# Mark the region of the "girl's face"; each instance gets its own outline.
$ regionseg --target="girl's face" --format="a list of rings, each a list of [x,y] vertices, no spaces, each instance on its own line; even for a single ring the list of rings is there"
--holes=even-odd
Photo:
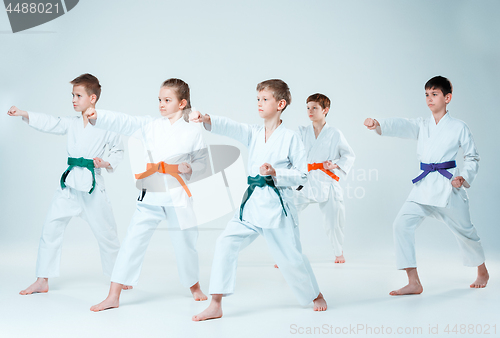
[[[179,101],[176,93],[174,89],[169,87],[161,87],[159,95],[159,109],[162,116],[170,119],[174,118],[178,118],[182,115],[182,111],[186,106],[188,102],[184,99]]]

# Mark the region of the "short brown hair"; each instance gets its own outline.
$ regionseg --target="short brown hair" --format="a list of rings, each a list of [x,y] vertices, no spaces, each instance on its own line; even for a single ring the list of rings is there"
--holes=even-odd
[[[90,74],[86,73],[79,76],[70,82],[70,84],[74,85],[79,85],[84,87],[86,92],[89,96],[93,94],[97,95],[96,96],[96,102],[98,101],[100,96],[101,90],[101,85],[99,84],[99,80],[94,76]]]
[[[322,108],[323,109],[330,108],[331,101],[330,100],[326,95],[318,93],[310,95],[307,99],[306,102],[306,103],[313,102],[317,102]]]
[[[187,102],[183,112],[183,116],[185,121],[189,121],[189,113],[191,112],[190,93],[190,89],[187,83],[180,79],[175,78],[171,78],[163,82],[162,87],[168,87],[174,89],[175,92],[179,101],[186,100]]]
[[[258,93],[263,90],[267,90],[271,91],[274,98],[278,101],[285,100],[286,104],[282,111],[283,112],[287,106],[291,104],[291,94],[288,85],[283,81],[279,79],[273,79],[267,80],[262,82],[258,84],[256,89]]]

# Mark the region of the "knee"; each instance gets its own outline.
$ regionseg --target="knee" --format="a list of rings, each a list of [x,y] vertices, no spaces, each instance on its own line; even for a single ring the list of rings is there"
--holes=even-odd
[[[394,221],[393,224],[393,231],[395,235],[403,233],[408,231],[409,229],[408,224],[404,218],[404,217],[401,216],[399,214]]]
[[[235,243],[228,237],[224,236],[220,236],[216,241],[216,247],[215,249],[216,253],[223,252],[225,252],[233,250],[235,247]]]

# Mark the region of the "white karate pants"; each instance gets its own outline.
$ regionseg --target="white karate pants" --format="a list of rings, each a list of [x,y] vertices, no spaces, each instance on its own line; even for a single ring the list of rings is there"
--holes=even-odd
[[[36,277],[50,278],[59,276],[61,252],[64,232],[67,225],[72,217],[79,216],[88,223],[96,238],[99,246],[103,271],[106,275],[110,276],[120,247],[117,233],[117,229],[111,205],[106,195],[105,191],[101,191],[97,185],[95,189],[91,194],[73,189],[68,187],[63,190],[58,189],[55,193],[44,223],[39,245],[36,273]]]
[[[333,188],[331,188],[329,193],[328,200],[319,203],[314,200],[308,198],[301,193],[295,201],[298,212],[303,211],[309,204],[318,203],[323,216],[323,221],[322,223],[328,237],[333,247],[335,256],[341,256],[343,253],[344,231],[345,225],[345,208],[343,200],[336,198]],[[302,222],[307,224],[309,222]]]
[[[301,305],[305,306],[319,296],[319,288],[308,259],[302,253],[298,228],[290,216],[284,218],[279,228],[268,229],[255,226],[245,221],[239,221],[239,210],[217,240],[211,274],[209,294],[222,294],[228,296],[234,293],[238,256],[239,252],[261,235],[265,238],[274,260],[278,264],[279,269]]]
[[[199,271],[198,254],[196,248],[196,244],[198,236],[198,231],[197,227],[192,227],[181,231],[177,218],[174,207],[166,207],[150,205],[142,203],[137,203],[137,208],[133,216],[125,238],[120,249],[111,278],[112,282],[128,285],[137,285],[146,251],[152,236],[159,223],[163,220],[167,220],[170,238],[175,250],[176,259],[179,276],[181,282],[184,286],[191,287],[199,281]]]
[[[485,260],[483,249],[475,228],[470,219],[469,204],[466,193],[453,188],[448,205],[445,207],[438,207],[426,205],[408,201],[404,203],[394,222],[394,239],[396,252],[397,268],[401,269],[417,267],[415,249],[415,231],[426,217],[432,217],[445,223],[455,236],[460,249],[464,266],[475,267],[481,265]]]

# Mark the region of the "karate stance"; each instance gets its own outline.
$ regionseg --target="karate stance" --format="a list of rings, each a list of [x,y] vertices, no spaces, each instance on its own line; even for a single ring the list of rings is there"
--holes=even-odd
[[[355,155],[341,131],[327,123],[325,119],[330,109],[330,101],[328,97],[320,93],[309,96],[306,101],[308,116],[313,123],[306,127],[299,127],[298,133],[305,147],[309,172],[307,182],[296,190],[295,203],[299,212],[303,210],[311,203],[319,203],[319,207],[323,215],[323,225],[334,249],[335,263],[345,263],[343,252],[343,247],[345,220],[345,211],[342,188],[339,183],[340,177],[345,177],[349,172],[355,160]]]
[[[415,230],[426,217],[433,217],[445,223],[455,235],[460,248],[464,265],[478,268],[477,279],[469,287],[474,288],[484,288],[488,281],[489,275],[485,265],[484,252],[475,228],[470,219],[468,196],[464,188],[469,188],[477,174],[479,157],[469,127],[462,121],[451,117],[446,108],[452,98],[452,86],[449,80],[439,75],[429,80],[425,85],[426,102],[432,113],[431,117],[414,119],[396,118],[383,119],[379,121],[369,118],[364,123],[368,129],[375,130],[380,135],[417,139],[417,156],[421,163],[421,174],[413,180],[414,186],[394,222],[394,237],[396,252],[397,268],[406,270],[409,282],[404,288],[392,291],[389,295],[421,294],[423,290],[416,268],[415,245]],[[463,148],[464,156],[463,170],[459,171],[455,161],[459,148]]]
[[[248,171],[250,175],[248,179],[249,187],[244,195],[241,206],[218,239],[216,245],[211,274],[210,286],[211,302],[206,310],[192,317],[194,322],[222,317],[222,297],[234,293],[238,254],[243,249],[260,235],[264,237],[274,258],[285,278],[301,305],[306,305],[314,301],[314,311],[323,311],[327,309],[327,304],[319,290],[313,271],[307,258],[302,254],[298,226],[298,216],[293,201],[293,194],[291,186],[305,184],[307,177],[307,170],[303,145],[297,135],[284,127],[280,115],[291,102],[291,96],[287,84],[280,80],[268,80],[257,85],[257,98],[259,115],[264,119],[264,126],[241,124],[224,117],[203,115],[195,111],[191,114],[191,120],[203,123],[207,130],[236,139],[249,149]]]
[[[142,141],[146,151],[144,155],[147,163],[147,171],[135,175],[141,193],[137,202],[137,206],[121,248],[111,278],[111,284],[108,296],[104,301],[90,308],[94,312],[119,307],[119,301],[123,285],[137,285],[146,251],[154,231],[162,220],[167,220],[170,231],[170,236],[176,255],[177,266],[181,282],[184,286],[189,287],[195,301],[207,300],[207,296],[200,290],[198,254],[196,248],[198,234],[196,218],[194,214],[191,193],[186,182],[200,171],[207,167],[207,154],[199,126],[186,122],[187,112],[191,107],[189,85],[180,79],[169,79],[162,84],[159,95],[160,118],[153,118],[149,116],[131,116],[107,111],[90,109],[85,113],[91,122],[97,127],[136,137]]]
[[[88,119],[83,113],[89,108],[94,107],[100,96],[101,87],[97,78],[89,74],[84,74],[71,81],[73,88],[72,94],[74,111],[81,112],[83,116],[65,117],[55,117],[45,114],[23,111],[14,106],[9,109],[8,116],[22,116],[23,120],[36,130],[59,135],[67,135],[68,168],[62,175],[59,186],[55,193],[43,226],[39,246],[36,270],[37,280],[26,289],[21,291],[20,295],[49,292],[48,279],[59,276],[60,261],[64,231],[72,217],[79,216],[89,224],[98,242],[103,270],[106,275],[110,276],[119,250],[119,242],[111,205],[106,195],[103,178],[101,174],[101,168],[105,168],[109,172],[113,172],[123,157],[123,145],[118,134],[98,129],[88,124]],[[111,150],[107,161],[102,159],[107,146]]]

